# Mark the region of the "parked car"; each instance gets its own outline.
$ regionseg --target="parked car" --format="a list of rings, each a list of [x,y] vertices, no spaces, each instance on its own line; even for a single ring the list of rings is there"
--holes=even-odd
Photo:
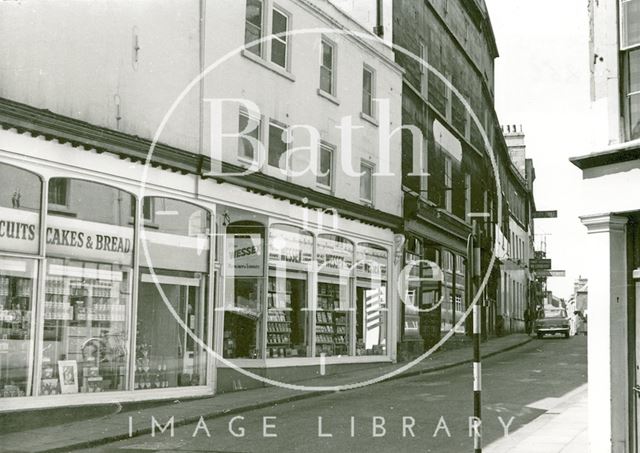
[[[543,338],[544,335],[551,334],[563,334],[567,339],[570,335],[570,322],[566,310],[561,308],[551,308],[545,308],[538,311],[536,320],[534,324],[534,330],[538,338]]]

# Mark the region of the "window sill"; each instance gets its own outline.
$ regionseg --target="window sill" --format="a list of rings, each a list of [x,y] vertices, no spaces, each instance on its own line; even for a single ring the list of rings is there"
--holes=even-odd
[[[323,90],[319,88],[318,87],[317,92],[319,96],[324,98],[336,105],[339,106],[340,102],[338,98],[329,93],[328,93]]]
[[[360,112],[360,118],[368,122],[374,126],[377,127],[379,126],[379,122],[373,117],[363,112]]]
[[[70,217],[77,217],[77,213],[69,209],[69,207],[65,205],[61,205],[50,203],[48,205],[48,213],[51,214]]]
[[[368,207],[373,208],[374,208],[374,204],[373,201],[362,199],[360,199],[360,203]]]
[[[295,82],[296,80],[295,76],[282,67],[275,64],[266,60],[245,49],[241,53],[243,57],[244,57],[254,62],[275,73],[287,79],[292,82]]]

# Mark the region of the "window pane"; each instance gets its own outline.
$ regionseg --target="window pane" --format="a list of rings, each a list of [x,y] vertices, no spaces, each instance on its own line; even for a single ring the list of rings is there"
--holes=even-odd
[[[363,113],[372,116],[372,74],[369,70],[365,69],[363,71],[363,104],[362,109]]]
[[[363,173],[360,178],[360,198],[366,201],[372,201],[372,168],[367,165],[361,165],[361,173]]]
[[[631,126],[631,139],[635,139],[640,138],[640,94],[629,96],[630,128]]]
[[[255,25],[260,30],[262,23],[262,0],[247,0],[246,5],[246,19],[247,23]]]
[[[332,69],[333,67],[333,49],[331,45],[323,41],[322,46],[322,65],[327,68]]]
[[[41,205],[42,182],[40,178],[32,173],[10,165],[0,164],[0,249],[4,251],[12,251],[24,253],[37,253],[39,248],[40,213]]]
[[[629,78],[629,93],[632,93],[640,91],[640,50],[636,50],[628,52]]]
[[[282,168],[286,168],[286,163],[282,157],[286,157],[287,145],[283,140],[282,137],[284,129],[272,124],[271,123],[269,130],[269,150],[268,163],[272,166]]]
[[[272,34],[277,35],[281,33],[285,33],[287,30],[287,24],[288,20],[287,16],[275,10],[273,11],[272,30]],[[286,35],[282,35],[278,37],[284,41],[288,40]]]
[[[320,89],[327,93],[332,93],[332,76],[330,70],[322,66],[320,73]]]
[[[640,43],[640,0],[622,1],[623,25],[623,46],[631,46]]]
[[[32,394],[30,382],[32,364],[30,351],[31,347],[31,330],[33,309],[34,305],[36,268],[35,261],[16,258],[0,258],[0,335],[3,347],[0,363],[0,397],[11,397],[28,396]],[[57,388],[57,379],[52,379],[51,386]]]
[[[286,43],[281,41],[277,38],[274,38],[271,43],[272,44],[272,48],[271,61],[276,64],[284,68],[286,67],[286,62],[287,58],[286,51],[287,53],[286,47]]]
[[[245,44],[256,41],[262,37],[262,0],[247,0],[246,7],[245,38]],[[257,55],[261,55],[261,43],[256,44],[246,49]]]
[[[258,141],[259,139],[259,127],[258,120],[251,121],[253,129],[250,131],[243,134],[244,136],[239,137],[238,148],[238,155],[241,157],[253,160],[254,158],[254,149],[252,144],[247,137],[251,137]],[[242,111],[239,116],[239,123],[238,132],[240,133],[245,130],[246,130],[249,125],[249,118],[247,114]]]
[[[54,178],[50,180],[49,185],[48,201],[52,204],[63,205],[67,205],[67,180],[63,178]]]
[[[308,323],[306,302],[307,284],[306,280],[301,278],[279,278],[272,274],[269,279],[268,297],[267,358],[304,357],[310,355],[310,342],[308,337],[307,328]],[[272,273],[277,274],[277,270],[271,270]]]
[[[332,156],[332,149],[322,146],[320,150],[320,159],[319,174],[317,178],[317,182],[322,185],[330,187],[331,185],[331,178]]]

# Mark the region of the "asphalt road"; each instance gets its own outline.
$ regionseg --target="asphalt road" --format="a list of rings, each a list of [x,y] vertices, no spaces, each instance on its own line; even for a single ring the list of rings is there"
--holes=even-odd
[[[473,443],[469,433],[469,418],[473,410],[471,365],[463,365],[441,372],[379,384],[362,389],[323,396],[249,412],[239,415],[203,421],[203,426],[195,424],[176,428],[173,437],[167,431],[106,445],[90,451],[138,452],[142,451],[217,452],[368,452],[407,452],[464,453],[473,451]],[[483,444],[487,445],[504,434],[504,424],[511,432],[542,414],[550,398],[558,398],[586,382],[586,337],[545,338],[483,361]]]

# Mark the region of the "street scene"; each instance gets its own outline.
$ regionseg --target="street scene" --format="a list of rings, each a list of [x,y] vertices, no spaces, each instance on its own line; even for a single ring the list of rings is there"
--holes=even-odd
[[[640,0],[136,0],[9,0],[0,2],[0,452],[122,451],[195,452],[395,451],[445,453],[640,453],[640,204]]]

